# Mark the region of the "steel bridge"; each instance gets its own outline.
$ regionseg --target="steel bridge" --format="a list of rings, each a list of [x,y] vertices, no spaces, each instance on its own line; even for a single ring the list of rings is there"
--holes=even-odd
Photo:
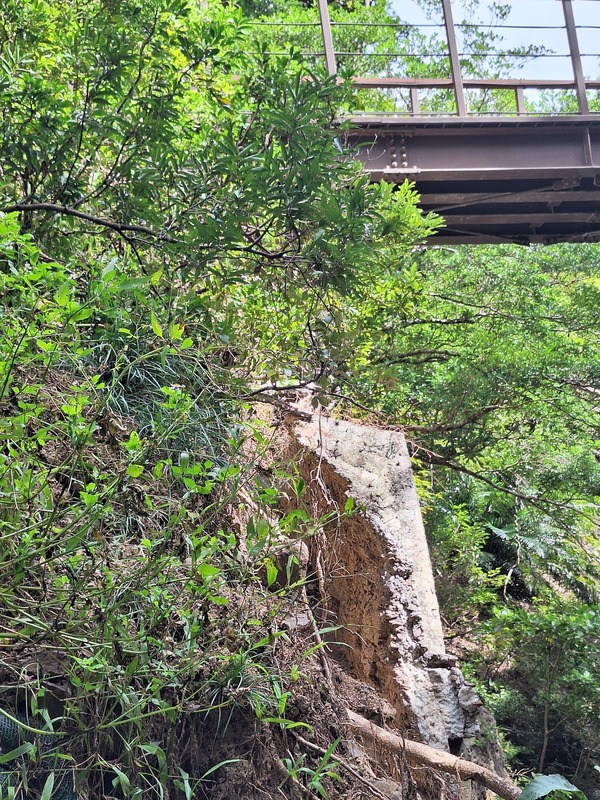
[[[600,32],[600,2],[596,24],[576,24],[573,0],[554,0],[554,7],[561,10],[559,25],[538,27],[558,29],[565,40],[565,53],[553,57],[566,59],[566,78],[474,78],[461,30],[468,25],[453,22],[453,0],[438,0],[447,77],[405,77],[397,72],[406,61],[392,59],[406,53],[388,53],[387,65],[399,64],[387,75],[376,69],[368,71],[376,73],[352,78],[364,110],[346,115],[346,139],[374,181],[415,182],[423,210],[439,212],[444,218],[447,226],[430,241],[435,244],[509,242],[525,244],[540,243],[600,241],[600,80],[585,78],[584,63],[598,74],[598,56],[580,51],[581,33]],[[318,0],[320,25],[325,62],[330,75],[337,75],[340,61],[353,55],[335,48],[336,21],[331,19],[327,0]],[[544,53],[533,57],[543,63]]]

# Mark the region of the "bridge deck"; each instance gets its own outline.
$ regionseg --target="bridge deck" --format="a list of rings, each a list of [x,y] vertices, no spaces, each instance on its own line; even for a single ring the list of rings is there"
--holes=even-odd
[[[462,53],[453,18],[453,0],[439,0],[447,46],[448,75],[425,78],[398,74],[354,77],[354,85],[376,101],[386,91],[394,93],[390,102],[404,107],[395,114],[363,114],[350,117],[350,129],[344,134],[374,181],[413,181],[421,195],[422,209],[437,212],[445,218],[446,228],[430,240],[433,244],[494,242],[551,243],[562,241],[600,241],[600,111],[600,96],[592,102],[600,87],[600,80],[586,78],[577,34],[588,26],[576,24],[573,0],[560,0],[572,74],[559,80],[463,75],[466,53]],[[562,93],[563,103],[577,111],[573,115],[553,114],[541,116],[525,92],[546,90]],[[318,0],[325,61],[330,75],[337,75],[337,58],[327,0]],[[494,118],[469,106],[474,93],[483,92],[488,109],[493,96],[513,96],[513,106],[505,116]],[[432,97],[439,91],[455,96],[442,115],[432,115]],[[402,70],[402,63],[390,55],[390,68]],[[506,114],[506,103],[501,103],[502,113]]]
[[[410,119],[385,115],[354,117],[346,134],[348,144],[356,149],[357,155],[374,181],[384,180],[394,183],[413,181],[421,196],[421,206],[426,211],[436,211],[445,218],[446,227],[432,240],[432,244],[501,242],[532,243],[553,243],[563,241],[600,241],[600,116],[545,117],[521,119],[428,118]]]

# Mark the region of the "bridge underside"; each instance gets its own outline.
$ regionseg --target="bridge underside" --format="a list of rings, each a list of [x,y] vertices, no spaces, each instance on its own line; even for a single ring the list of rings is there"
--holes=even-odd
[[[512,242],[521,244],[600,241],[600,119],[580,116],[527,119],[412,119],[385,116],[355,117],[347,134],[349,145],[357,148],[358,156],[374,181],[401,183],[405,180],[414,181],[424,211],[435,211],[444,217],[447,226],[431,239],[431,244]]]

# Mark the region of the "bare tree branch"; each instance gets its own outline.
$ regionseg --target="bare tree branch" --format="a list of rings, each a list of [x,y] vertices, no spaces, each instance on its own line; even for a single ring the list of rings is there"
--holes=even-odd
[[[28,213],[35,211],[43,211],[77,218],[93,224],[113,230],[121,234],[124,232],[139,233],[170,243],[177,243],[176,239],[167,236],[161,231],[157,231],[147,226],[123,223],[89,214],[68,206],[43,202],[41,203],[18,203],[0,208],[0,212],[5,213],[21,212]]]
[[[397,353],[379,357],[372,362],[377,365],[380,364],[390,366],[406,362],[413,364],[419,364],[435,362],[447,362],[452,358],[460,355],[460,352],[443,350],[420,349],[420,350],[411,351],[404,353]]]
[[[455,776],[461,781],[472,780],[486,787],[505,800],[518,800],[522,791],[510,780],[499,775],[487,768],[420,743],[406,739],[397,734],[388,731],[372,723],[365,718],[348,709],[349,728],[376,745],[405,755],[408,761],[416,765],[423,766]]]
[[[276,383],[266,384],[248,393],[236,397],[235,400],[248,400],[269,391],[280,392],[305,388],[317,381],[324,375],[326,366],[321,364],[316,374],[305,380],[294,384],[281,385]]]
[[[494,411],[504,407],[502,404],[494,404],[483,406],[470,416],[458,423],[451,424],[441,423],[429,426],[411,425],[402,426],[405,431],[430,434],[435,433],[445,433],[460,430],[478,421]]]
[[[455,472],[460,473],[479,481],[497,491],[511,496],[535,508],[552,519],[559,527],[573,535],[572,527],[552,514],[551,509],[558,511],[564,511],[568,510],[593,524],[597,526],[597,517],[591,515],[576,506],[570,506],[569,503],[579,499],[574,497],[564,501],[558,501],[545,497],[541,493],[531,494],[526,494],[501,484],[450,459],[419,446],[418,449],[426,453],[429,463],[450,469]],[[597,561],[598,557],[579,541],[580,545],[590,557]]]

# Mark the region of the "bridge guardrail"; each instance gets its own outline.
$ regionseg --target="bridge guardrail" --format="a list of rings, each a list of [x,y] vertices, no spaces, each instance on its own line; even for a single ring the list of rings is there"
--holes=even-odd
[[[456,116],[463,119],[469,116],[465,88],[500,89],[513,89],[515,98],[515,115],[520,116],[529,115],[525,102],[524,89],[529,88],[560,89],[565,90],[574,89],[577,101],[577,114],[588,115],[590,111],[587,94],[588,89],[600,89],[600,81],[586,80],[583,70],[582,59],[578,38],[578,27],[575,22],[572,0],[561,0],[573,74],[573,80],[553,80],[543,81],[512,79],[470,79],[463,77],[455,26],[453,18],[452,0],[441,0],[442,9],[448,49],[447,53],[450,63],[451,78],[445,79],[401,79],[380,77],[372,78],[354,78],[356,87],[369,88],[408,88],[410,92],[410,115],[414,117],[421,116],[419,96],[419,88],[451,88],[455,96]],[[336,74],[337,68],[332,35],[332,28],[327,0],[318,0],[326,66],[330,75]]]
[[[352,81],[359,91],[357,95],[363,110],[353,109],[351,115],[358,121],[369,114],[392,115],[410,120],[437,117],[460,119],[495,117],[517,118],[573,115],[598,118],[600,111],[600,77],[589,78],[584,75],[584,59],[600,59],[600,54],[581,52],[579,33],[588,44],[594,31],[600,31],[600,25],[576,24],[573,4],[580,0],[552,0],[563,9],[560,24],[522,25],[492,26],[469,22],[454,23],[452,0],[438,0],[442,22],[406,23],[402,20],[362,23],[331,18],[328,0],[317,0],[318,15],[305,22],[264,21],[258,24],[296,30],[297,36],[305,43],[310,39],[312,46],[306,56],[323,60],[330,75],[344,74],[348,65],[352,66]],[[502,52],[468,52],[467,33],[479,32],[483,27],[491,36],[491,41],[500,42],[509,28],[561,37],[567,52],[556,53],[543,46],[507,48]],[[370,46],[368,32],[374,28],[397,28],[398,37],[390,40],[404,45],[409,41],[419,41],[415,34],[425,28],[433,28],[437,48],[429,48],[433,52],[407,52],[405,46],[398,47],[396,52],[382,52],[380,47]],[[529,61],[550,64],[549,74],[558,63],[561,77],[511,77],[511,58],[519,68]],[[367,43],[358,53],[335,45],[353,39],[346,35],[352,27],[363,28],[362,35]],[[411,58],[434,67],[435,77],[417,77],[408,70],[402,73]],[[482,72],[497,73],[492,77],[478,77],[479,67]],[[502,59],[502,69],[496,69],[500,61],[492,62],[491,58]],[[565,60],[571,67],[563,71]]]

